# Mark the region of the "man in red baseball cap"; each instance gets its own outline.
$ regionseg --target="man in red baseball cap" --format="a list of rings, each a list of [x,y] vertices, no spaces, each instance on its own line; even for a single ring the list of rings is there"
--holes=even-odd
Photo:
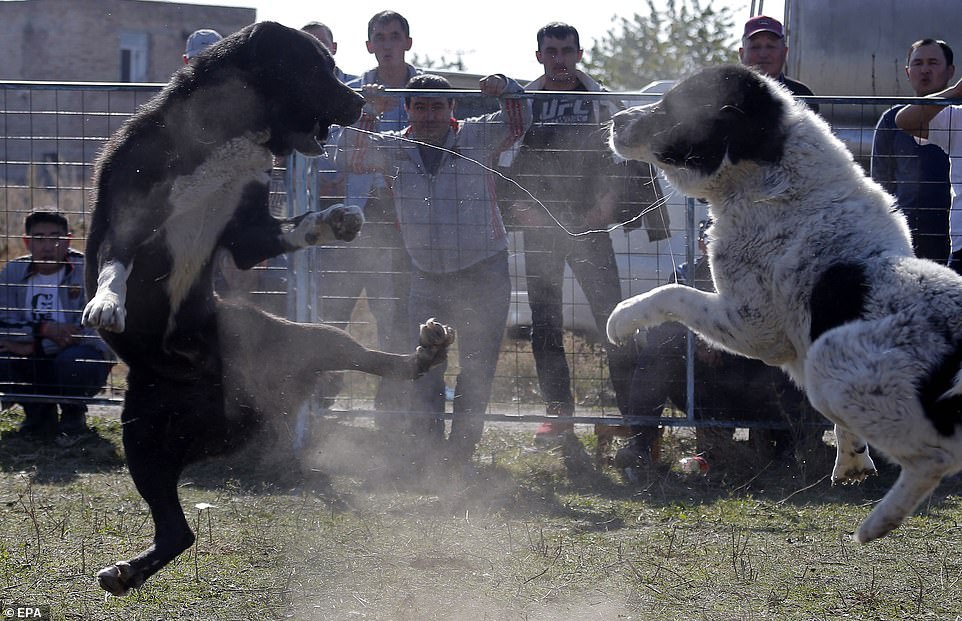
[[[742,39],[742,45],[739,49],[739,57],[743,65],[750,66],[785,85],[795,95],[808,96],[815,95],[808,86],[785,76],[784,67],[788,51],[783,25],[777,20],[768,16],[760,15],[751,18],[746,22]],[[817,104],[808,103],[814,112],[818,112]]]
[[[749,39],[754,35],[760,32],[769,32],[774,34],[780,38],[784,37],[783,25],[776,19],[763,15],[759,15],[749,19],[746,23],[743,38]]]

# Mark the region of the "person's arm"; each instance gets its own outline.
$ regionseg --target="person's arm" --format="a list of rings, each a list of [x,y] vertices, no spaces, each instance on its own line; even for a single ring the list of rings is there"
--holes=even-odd
[[[607,227],[609,224],[617,222],[617,216],[620,205],[621,189],[613,186],[618,184],[613,184],[599,196],[594,205],[586,214],[585,219],[585,224],[591,229],[598,229]]]
[[[498,98],[499,110],[482,116],[466,119],[462,122],[461,131],[463,136],[474,136],[461,142],[461,146],[470,145],[475,149],[479,149],[484,153],[479,157],[497,157],[499,153],[510,148],[522,137],[531,125],[531,107],[528,101],[522,98],[504,96],[523,93],[524,89],[517,82],[497,72],[481,79],[479,85],[482,94]]]
[[[594,151],[595,157],[590,158],[594,171],[586,170],[581,173],[586,177],[594,180],[594,198],[584,215],[584,224],[590,229],[605,229],[611,224],[624,224],[636,218],[637,214],[629,214],[624,201],[640,201],[641,195],[629,193],[630,179],[629,167],[624,160],[611,152],[603,139],[596,142],[593,138],[591,143],[586,143],[584,149]],[[624,107],[620,102],[600,102],[599,108],[600,120],[608,119]],[[639,202],[635,207],[641,207]]]
[[[62,349],[74,343],[76,335],[80,333],[80,326],[52,321],[44,321],[40,323],[38,330],[38,335],[43,338],[53,341],[58,347]]]
[[[23,258],[13,260],[5,265],[0,272],[0,339],[33,345],[35,337],[35,325],[27,315],[25,307],[26,303],[20,296],[24,291],[23,275],[26,269]]]
[[[525,134],[532,124],[532,115],[530,102],[518,97],[507,97],[503,95],[515,95],[525,92],[522,86],[515,81],[501,74],[493,76],[498,87],[497,95],[499,98],[500,112],[507,135],[502,139],[500,151],[506,149]],[[485,78],[482,82],[482,92],[485,92],[484,82],[489,78]]]
[[[896,116],[896,123],[899,128],[914,136],[921,138],[928,138],[929,122],[943,110],[945,106],[921,104],[910,104],[899,110]],[[955,99],[962,98],[962,79],[954,85],[940,92],[928,96],[928,98],[940,98]]]
[[[390,98],[378,94],[384,87],[374,86],[365,86],[364,93],[366,101],[360,119],[352,126],[342,128],[337,141],[337,149],[335,157],[335,165],[338,170],[359,174],[382,172],[386,169],[387,155],[380,147],[384,139],[378,132],[380,125],[379,117],[390,103]]]
[[[25,357],[33,355],[35,348],[35,341],[26,341],[0,340],[0,353],[12,354],[16,356]]]

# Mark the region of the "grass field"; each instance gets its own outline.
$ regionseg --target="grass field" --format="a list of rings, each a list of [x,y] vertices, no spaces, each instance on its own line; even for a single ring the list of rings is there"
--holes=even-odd
[[[688,477],[668,468],[654,468],[629,485],[607,467],[568,472],[559,454],[529,450],[531,435],[522,428],[490,425],[476,459],[481,476],[468,479],[440,474],[413,476],[388,455],[399,447],[387,434],[359,423],[325,422],[324,443],[311,454],[318,471],[304,481],[282,465],[260,470],[245,458],[192,466],[182,481],[182,501],[198,536],[197,545],[127,598],[106,597],[93,581],[97,569],[143,550],[153,532],[148,513],[124,469],[119,444],[119,421],[92,417],[96,435],[71,448],[25,442],[11,433],[20,417],[16,409],[0,413],[0,601],[49,606],[52,619],[212,620],[287,619],[364,620],[780,620],[849,619],[894,620],[962,620],[962,482],[946,481],[920,512],[889,537],[864,547],[851,542],[850,534],[895,477],[890,467],[861,487],[832,488],[822,472],[802,477],[797,463],[757,464],[750,470],[714,465],[708,477]],[[667,462],[688,450],[686,436],[672,433],[665,439]]]

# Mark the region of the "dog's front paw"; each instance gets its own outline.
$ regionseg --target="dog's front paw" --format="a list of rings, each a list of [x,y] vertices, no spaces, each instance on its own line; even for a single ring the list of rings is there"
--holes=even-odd
[[[356,237],[364,222],[364,217],[360,208],[353,205],[344,205],[339,203],[319,212],[310,212],[300,219],[294,230],[287,234],[285,240],[293,248],[303,248],[335,239],[346,241],[351,241]]]
[[[98,292],[87,304],[82,315],[82,322],[85,326],[119,333],[125,330],[126,311],[120,297],[111,292]]]
[[[336,239],[344,241],[351,241],[358,235],[365,220],[361,208],[354,205],[346,205],[338,203],[321,212],[322,219],[326,222]]]
[[[606,330],[608,339],[611,343],[618,345],[626,344],[635,334],[639,330],[655,323],[646,313],[647,305],[640,299],[640,295],[619,303],[608,318]]]
[[[449,326],[442,324],[432,317],[420,326],[419,344],[416,350],[416,355],[418,375],[422,374],[429,369],[445,361],[448,349],[455,339],[455,330]]]

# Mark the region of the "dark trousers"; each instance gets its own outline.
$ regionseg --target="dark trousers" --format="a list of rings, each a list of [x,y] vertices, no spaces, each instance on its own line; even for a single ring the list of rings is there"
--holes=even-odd
[[[366,221],[358,237],[350,243],[334,244],[315,249],[316,265],[318,313],[321,321],[343,329],[347,328],[358,300],[364,293],[377,325],[378,349],[394,353],[402,353],[407,350],[409,317],[407,307],[411,267],[394,216],[393,200],[387,196],[369,198],[365,208]],[[409,382],[383,377],[379,383],[374,405],[377,409],[387,411],[402,410],[407,408]]]
[[[524,246],[528,297],[532,318],[532,348],[542,396],[549,408],[560,414],[571,414],[574,408],[569,365],[566,358],[563,339],[563,282],[565,263],[569,266],[585,294],[599,334],[605,335],[608,316],[623,297],[615,256],[609,234],[601,232],[574,237],[555,227],[524,229]],[[610,375],[619,410],[623,414],[627,412],[628,394],[634,362],[628,348],[605,344]]]
[[[413,342],[417,344],[417,325],[430,317],[455,328],[460,370],[455,387],[452,428],[449,440],[469,457],[480,440],[483,429],[483,417],[488,405],[509,308],[511,287],[508,269],[507,253],[500,253],[461,271],[449,273],[430,273],[415,271],[412,277],[409,307],[412,314]],[[445,388],[444,375],[447,364],[432,368],[413,385],[412,411],[444,413],[445,409]],[[443,437],[444,419],[419,416],[414,423],[423,434],[436,439]]]
[[[0,387],[4,392],[41,395],[81,397],[93,397],[103,388],[111,367],[105,360],[104,354],[93,346],[81,344],[70,346],[50,356],[32,356],[28,357],[0,356]],[[28,419],[35,416],[49,418],[56,415],[56,406],[50,403],[22,402],[22,406]],[[62,413],[86,411],[86,405],[74,403],[60,404]]]
[[[404,351],[407,346],[407,331],[395,329],[404,319],[410,273],[409,263],[395,224],[365,223],[358,238],[350,243],[327,246],[316,249],[317,304],[321,321],[346,330],[361,293],[366,293],[369,307],[377,322],[379,348],[397,353]]]

